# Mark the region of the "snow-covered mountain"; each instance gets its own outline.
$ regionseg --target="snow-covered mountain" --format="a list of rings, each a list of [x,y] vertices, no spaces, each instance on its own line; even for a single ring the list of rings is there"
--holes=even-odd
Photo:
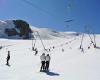
[[[46,28],[39,28],[32,26],[31,27],[31,28],[34,33],[32,34],[36,36],[36,38],[38,38],[38,34],[36,32],[37,30],[40,35],[42,39],[48,39],[46,40],[51,39],[65,38],[69,38],[74,37],[79,35],[81,33],[73,32],[59,32]]]
[[[4,21],[0,21],[0,36],[1,38],[16,39],[22,39],[26,38],[24,39],[30,38],[34,37],[33,36],[38,39],[39,38],[37,33],[36,32],[37,30],[42,39],[50,39],[65,38],[70,38],[74,36],[78,36],[80,34],[76,32],[59,32],[51,30],[47,28],[39,28],[32,26],[28,26],[30,25],[26,22],[21,20],[8,20]],[[33,32],[35,33],[30,33]]]
[[[13,39],[29,39],[31,35],[29,34],[31,34],[31,30],[28,23],[22,20],[7,20],[5,21],[0,21],[0,37],[2,38],[6,38],[10,39],[8,38]]]

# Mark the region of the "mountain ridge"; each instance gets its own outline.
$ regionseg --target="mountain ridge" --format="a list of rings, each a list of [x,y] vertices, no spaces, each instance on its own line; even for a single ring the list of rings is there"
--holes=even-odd
[[[48,39],[46,40],[51,39],[66,38],[67,38],[75,36],[77,36],[81,33],[73,32],[60,32],[56,31],[46,28],[40,28],[33,26],[30,25],[26,22],[22,20],[11,20],[1,21],[0,19],[0,38],[15,39],[27,39],[37,37],[38,39],[38,35],[36,33],[34,35],[34,31],[35,32],[37,31],[43,40],[44,39]]]

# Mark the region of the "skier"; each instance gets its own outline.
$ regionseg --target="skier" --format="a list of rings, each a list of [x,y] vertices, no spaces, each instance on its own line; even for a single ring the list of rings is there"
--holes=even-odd
[[[32,48],[33,52],[35,50],[33,46]]]
[[[82,46],[80,44],[80,49],[82,49]]]
[[[35,55],[39,54],[38,53],[38,51],[36,47],[35,49]]]
[[[53,50],[55,47],[56,46],[53,46]]]
[[[94,48],[96,48],[96,44],[94,44]]]
[[[50,53],[50,49],[48,49],[49,51]]]
[[[62,52],[64,52],[64,49],[62,47]]]
[[[81,52],[85,53],[84,52],[84,49],[82,48],[81,47]]]
[[[49,71],[49,67],[50,61],[51,58],[49,54],[48,53],[46,57],[46,61],[45,64],[46,62],[45,69],[47,71]]]
[[[88,49],[90,49],[90,46],[88,46]]]
[[[44,53],[40,56],[41,62],[41,67],[40,72],[45,70],[45,62],[46,56],[45,58],[45,53]]]
[[[4,47],[0,46],[0,50],[1,49]]]
[[[10,51],[8,51],[8,54],[6,60],[7,58],[7,62],[6,65],[11,66],[9,65],[10,55]]]

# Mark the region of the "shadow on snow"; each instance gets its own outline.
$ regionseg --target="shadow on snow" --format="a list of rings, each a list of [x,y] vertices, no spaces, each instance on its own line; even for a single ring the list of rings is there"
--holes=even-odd
[[[46,74],[50,76],[59,76],[60,74],[54,72],[46,71],[45,72]]]
[[[100,49],[99,45],[98,47],[97,45],[96,49]]]

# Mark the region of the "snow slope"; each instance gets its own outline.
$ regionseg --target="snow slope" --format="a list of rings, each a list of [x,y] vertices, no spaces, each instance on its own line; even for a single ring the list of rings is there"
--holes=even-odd
[[[48,40],[53,39],[66,38],[71,38],[75,36],[81,35],[81,33],[73,32],[59,32],[46,28],[39,28],[32,26],[31,25],[31,30],[32,28],[33,32],[35,32],[35,35],[37,39],[39,38],[36,32],[37,30],[40,35],[42,39]],[[34,33],[33,34],[34,36]]]
[[[36,47],[37,47],[39,52],[35,57],[34,52],[34,51],[31,50],[32,45],[31,47],[32,41],[30,40],[14,40],[4,39],[0,39],[0,43],[3,47],[4,46],[0,51],[0,80],[100,80],[100,45],[99,41],[100,39],[100,35],[96,35],[96,40],[98,48],[94,49],[92,45],[90,49],[87,49],[88,45],[90,44],[90,40],[86,34],[84,40],[84,44],[83,46],[85,50],[84,49],[84,53],[79,50],[80,42],[81,40],[81,36],[76,36],[72,38],[68,39],[58,38],[54,40],[43,40],[43,42],[46,48],[50,48],[52,50],[49,52],[44,51],[40,40],[39,39],[36,43]],[[51,55],[50,70],[50,72],[49,73],[45,73],[39,72],[40,68],[40,56],[43,52],[48,53]],[[10,64],[11,66],[9,67],[5,65],[6,61],[7,51],[10,50],[11,52],[11,57]],[[64,50],[64,52],[62,52],[62,47]],[[54,49],[51,47],[55,46],[55,48]]]

